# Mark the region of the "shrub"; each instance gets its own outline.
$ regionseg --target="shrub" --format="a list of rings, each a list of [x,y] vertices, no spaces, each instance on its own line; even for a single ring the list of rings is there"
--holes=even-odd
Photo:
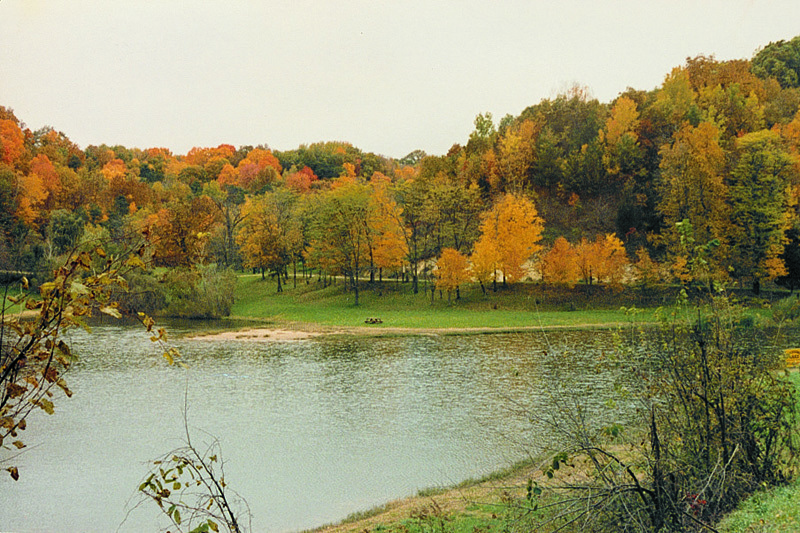
[[[797,295],[793,295],[782,299],[772,304],[771,310],[772,312],[772,319],[774,323],[779,324],[795,321],[800,315],[800,300]]]
[[[587,465],[587,481],[566,483],[554,488],[565,493],[565,523],[580,524],[581,531],[703,531],[758,487],[780,484],[791,477],[795,458],[795,390],[785,374],[783,358],[777,349],[771,349],[762,332],[741,319],[741,311],[723,297],[714,297],[706,308],[683,308],[664,321],[658,332],[633,332],[618,362],[635,378],[621,396],[638,406],[635,421],[627,427],[628,449],[609,443],[608,435],[618,435],[619,427],[601,428],[584,418],[584,410],[572,415],[572,420],[551,422],[567,437],[568,449],[557,452],[551,468],[577,460]]]
[[[166,273],[164,277],[166,300],[166,305],[163,313],[168,316],[191,318],[217,318],[229,315],[234,301],[234,291],[236,283],[236,275],[229,269],[221,270],[212,265],[197,265],[192,268],[186,269],[173,269]]]

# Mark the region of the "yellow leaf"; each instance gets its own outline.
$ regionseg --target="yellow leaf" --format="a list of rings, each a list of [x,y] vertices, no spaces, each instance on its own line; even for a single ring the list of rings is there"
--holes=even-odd
[[[24,394],[27,390],[27,388],[16,384],[17,383],[8,383],[6,387],[6,393],[8,397],[12,399],[20,396]]]
[[[122,317],[121,313],[115,308],[110,306],[105,306],[101,308],[100,307],[100,311],[105,314],[119,319],[120,318]]]
[[[54,412],[54,405],[50,400],[42,399],[31,402],[42,409],[48,414],[52,415]]]
[[[73,281],[71,285],[71,289],[70,289],[73,294],[81,295],[85,295],[89,293],[89,289],[83,284],[76,281]]]
[[[12,443],[17,449],[21,449],[25,447],[26,445],[20,441],[18,440]]]
[[[51,282],[46,282],[48,283],[43,283],[40,287],[40,293],[43,297],[47,295],[54,290],[56,286],[55,283]]]
[[[139,256],[133,255],[126,261],[126,265],[128,266],[140,268],[145,268],[145,264],[141,259]]]
[[[19,473],[17,467],[9,467],[5,469],[9,472],[11,476],[16,482],[19,478]]]
[[[47,367],[42,370],[42,374],[48,382],[55,382],[58,378],[58,372],[55,368],[51,367]]]
[[[84,267],[87,268],[92,265],[91,264],[92,260],[90,254],[86,252],[83,252],[79,255],[78,259],[79,263]]]
[[[71,397],[73,393],[72,392],[67,386],[65,381],[62,379],[58,379],[56,383],[65,393],[67,397]]]

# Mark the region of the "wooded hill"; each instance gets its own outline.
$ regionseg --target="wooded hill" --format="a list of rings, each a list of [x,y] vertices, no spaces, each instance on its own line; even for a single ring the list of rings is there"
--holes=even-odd
[[[791,287],[800,286],[800,113],[800,37],[766,45],[751,59],[720,61],[704,56],[692,57],[666,75],[661,86],[652,90],[629,89],[607,104],[592,98],[588,89],[577,87],[496,122],[489,113],[478,115],[470,137],[439,157],[416,151],[399,160],[364,152],[346,142],[322,142],[287,151],[271,151],[267,145],[199,147],[179,156],[163,148],[142,149],[103,145],[80,148],[63,133],[47,127],[32,132],[9,108],[0,107],[0,269],[45,272],[59,256],[86,239],[104,238],[122,245],[129,234],[148,232],[152,238],[152,266],[191,268],[204,263],[281,274],[299,265],[346,277],[357,291],[359,277],[381,278],[403,271],[413,280],[435,266],[439,286],[450,291],[472,278],[484,285],[530,279],[559,284],[645,282],[702,279],[734,280],[757,288],[772,279]]]

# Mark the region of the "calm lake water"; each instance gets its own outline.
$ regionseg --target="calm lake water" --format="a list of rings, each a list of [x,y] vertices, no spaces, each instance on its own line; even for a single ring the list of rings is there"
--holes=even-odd
[[[427,487],[452,484],[512,464],[552,438],[544,427],[530,422],[521,412],[545,413],[554,408],[565,384],[602,414],[617,373],[596,366],[612,346],[612,332],[574,332],[460,336],[428,336],[385,339],[334,337],[288,342],[218,342],[186,339],[175,342],[190,370],[168,367],[141,327],[96,326],[92,335],[72,334],[72,345],[82,358],[70,371],[68,381],[75,396],[56,400],[56,415],[31,418],[24,440],[29,446],[17,460],[22,477],[15,483],[6,475],[0,476],[0,531],[36,532],[77,531],[155,531],[167,524],[153,502],[141,502],[135,491],[148,471],[148,462],[183,444],[184,397],[188,400],[188,422],[196,445],[218,436],[225,461],[226,480],[250,505],[254,531],[294,531],[321,525]],[[172,333],[183,333],[208,324],[167,324]]]

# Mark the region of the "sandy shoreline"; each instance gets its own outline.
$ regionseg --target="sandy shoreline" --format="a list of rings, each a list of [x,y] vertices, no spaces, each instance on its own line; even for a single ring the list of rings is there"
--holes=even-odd
[[[214,332],[188,336],[188,339],[208,341],[250,341],[255,342],[278,341],[297,341],[332,335],[351,335],[373,337],[457,335],[484,334],[519,333],[554,330],[559,329],[579,329],[583,328],[604,329],[620,325],[618,324],[600,324],[577,326],[537,326],[506,328],[479,327],[473,328],[417,328],[378,326],[371,325],[361,326],[329,326],[307,323],[287,323],[282,325],[254,327],[228,331]]]

